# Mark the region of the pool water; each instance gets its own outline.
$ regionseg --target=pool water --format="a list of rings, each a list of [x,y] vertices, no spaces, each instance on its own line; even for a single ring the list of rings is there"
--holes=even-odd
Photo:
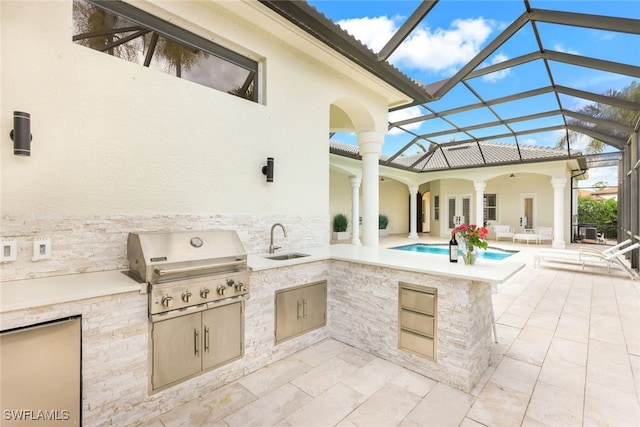
[[[415,252],[436,254],[448,256],[449,252],[448,244],[411,244],[389,248],[400,250]],[[505,259],[519,251],[513,251],[500,249],[500,248],[489,247],[485,250],[477,250],[478,258],[497,260]]]

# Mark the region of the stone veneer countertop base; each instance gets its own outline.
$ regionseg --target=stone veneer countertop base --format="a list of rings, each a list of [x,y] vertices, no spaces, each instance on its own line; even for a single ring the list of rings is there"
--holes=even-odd
[[[285,267],[323,260],[331,259],[455,278],[485,282],[496,284],[503,282],[525,266],[521,263],[479,259],[475,265],[469,267],[463,263],[450,263],[447,258],[440,255],[407,252],[383,248],[339,244],[329,246],[279,251],[275,254],[248,254],[248,264],[252,271],[258,271]],[[80,300],[84,299],[130,292],[141,291],[144,285],[133,280],[121,271],[113,271],[97,272],[4,282],[0,286],[0,313]],[[272,255],[285,254],[290,252],[309,254],[308,256],[286,260],[273,260],[266,258]]]

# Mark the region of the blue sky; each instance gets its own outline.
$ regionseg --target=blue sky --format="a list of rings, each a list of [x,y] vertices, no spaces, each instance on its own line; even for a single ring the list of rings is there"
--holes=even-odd
[[[451,77],[526,10],[523,0],[481,1],[441,0],[388,60],[410,77],[427,84]],[[377,53],[421,2],[417,1],[365,1],[312,0],[308,2]],[[544,49],[640,66],[640,41],[637,36],[540,22],[536,27]],[[551,85],[543,61],[534,61],[510,69],[476,78],[468,82],[479,95],[487,100]],[[556,84],[599,94],[611,89],[620,90],[629,85],[634,78],[557,62],[549,61]],[[540,9],[640,19],[640,0],[617,1],[550,1],[530,0],[532,9]],[[479,68],[539,50],[532,24],[527,24],[494,52]],[[503,119],[558,109],[554,94],[547,94],[523,101],[495,105],[495,110]],[[438,111],[479,102],[477,98],[461,83],[441,98],[426,105]],[[454,117],[456,126],[465,126],[496,120],[491,112],[483,109],[459,114]],[[554,147],[561,134],[554,131],[519,137],[518,143]],[[391,130],[385,139],[383,154],[393,154],[413,137],[403,131]],[[601,180],[617,186],[615,168],[590,169],[590,179],[579,184],[582,188]],[[431,120],[406,127],[418,135],[452,128],[449,124],[440,120]],[[562,124],[559,116],[512,125],[514,130]],[[422,107],[413,107],[394,113],[390,118],[391,122],[430,113]],[[591,102],[582,99],[561,95],[562,107],[577,110]],[[462,134],[448,134],[436,142],[460,141],[469,138]],[[505,131],[499,128],[477,131],[476,137],[501,134]],[[340,141],[355,144],[355,135],[339,134],[333,137]],[[582,137],[574,148],[582,149],[588,140]],[[496,142],[514,143],[513,138],[507,138]],[[405,154],[418,151],[417,146]]]

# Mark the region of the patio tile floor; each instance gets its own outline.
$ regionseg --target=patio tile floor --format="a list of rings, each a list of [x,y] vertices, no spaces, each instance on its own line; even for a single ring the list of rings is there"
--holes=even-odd
[[[490,242],[491,246],[520,250],[512,259],[526,263],[526,268],[500,286],[493,298],[499,342],[493,345],[491,365],[478,385],[468,394],[331,339],[323,341],[221,388],[209,395],[180,406],[147,423],[145,427],[191,426],[274,426],[405,427],[428,426],[603,426],[640,427],[640,283],[629,280],[621,270],[587,267],[584,271],[570,266],[533,268],[535,250],[551,245],[530,245],[500,241]],[[434,241],[427,238],[409,241],[396,235],[381,239],[381,246]]]

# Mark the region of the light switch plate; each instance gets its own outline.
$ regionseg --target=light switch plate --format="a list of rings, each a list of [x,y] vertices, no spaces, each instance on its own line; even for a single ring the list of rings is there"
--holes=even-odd
[[[33,244],[33,256],[32,260],[35,261],[40,260],[47,259],[51,258],[51,238],[35,238]]]
[[[17,260],[17,243],[15,239],[11,238],[4,238],[0,240],[0,262],[9,262]]]

